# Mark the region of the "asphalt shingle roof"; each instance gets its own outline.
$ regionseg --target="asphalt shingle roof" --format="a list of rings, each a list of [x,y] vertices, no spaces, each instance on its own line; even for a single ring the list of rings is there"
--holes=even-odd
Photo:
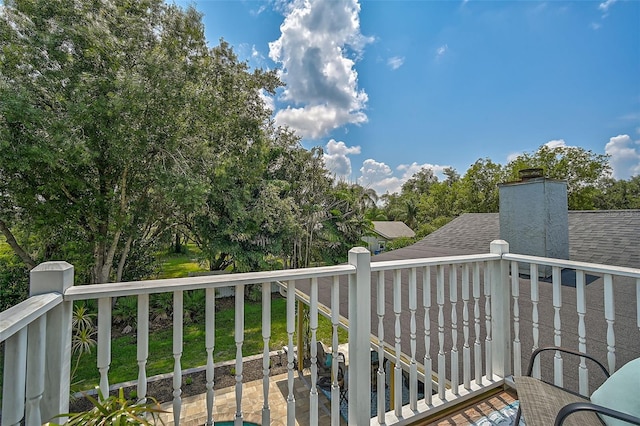
[[[415,232],[410,228],[402,221],[371,221],[374,227],[374,231],[383,237],[390,240],[401,237],[415,237]]]
[[[571,260],[620,266],[640,268],[640,210],[608,210],[606,211],[569,211],[569,251]],[[374,257],[373,261],[389,260],[463,254],[485,253],[489,251],[490,242],[500,238],[499,221],[499,213],[465,213],[410,247],[381,254]]]
[[[570,260],[640,268],[640,210],[620,211],[569,211]],[[372,256],[372,262],[393,260],[484,253],[489,252],[490,241],[499,239],[499,218],[497,213],[468,213],[461,216],[411,246]],[[616,367],[640,356],[640,342],[636,320],[636,284],[633,278],[618,277],[614,279]],[[587,351],[603,362],[607,360],[607,326],[604,313],[603,280],[599,278],[586,287],[587,313],[586,317]],[[563,346],[578,348],[578,316],[576,312],[576,288],[562,286],[561,333]],[[520,340],[522,347],[521,363],[526,368],[532,345],[532,303],[529,296],[531,292],[529,279],[520,277]],[[554,310],[551,284],[541,282],[539,293],[539,347],[554,344]],[[385,301],[384,339],[392,348],[394,344],[394,321],[393,274],[384,274],[385,287]],[[401,306],[402,352],[410,354],[409,326],[410,322],[407,292],[407,271],[403,269]],[[372,274],[371,303],[371,333],[377,336],[377,274]],[[577,391],[577,365],[568,358],[565,362],[564,376],[565,384]],[[448,360],[452,345],[449,314],[452,308],[449,302],[445,299],[446,327],[444,347]],[[348,287],[345,279],[341,279],[339,310],[341,315],[348,316]],[[437,353],[437,316],[433,311],[430,315],[431,343],[431,357]],[[435,268],[431,268],[432,307],[436,308]],[[331,307],[330,292],[322,291],[318,294],[321,303]],[[420,361],[424,355],[423,337],[418,338],[416,357]],[[543,371],[553,371],[553,357],[541,360]],[[597,374],[590,375],[590,385],[592,390],[603,381]],[[416,324],[423,324],[425,310],[419,307],[416,312]],[[296,287],[308,294],[309,280],[300,280]],[[462,303],[456,305],[458,328],[461,333]],[[482,312],[480,340],[484,342],[484,312]],[[422,285],[417,287],[417,301],[423,300]],[[422,269],[418,268],[418,283],[422,282]],[[321,279],[321,285],[329,285],[331,280]],[[457,344],[460,351],[462,338],[459,334]],[[423,336],[423,331],[419,325],[418,335]]]

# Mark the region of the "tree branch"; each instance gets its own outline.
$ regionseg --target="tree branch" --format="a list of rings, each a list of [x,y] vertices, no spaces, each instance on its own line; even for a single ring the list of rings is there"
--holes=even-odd
[[[24,250],[22,248],[18,243],[8,227],[4,221],[0,220],[0,229],[4,235],[7,242],[13,250],[15,254],[17,254],[26,265],[31,269],[35,268],[36,264],[29,254]]]

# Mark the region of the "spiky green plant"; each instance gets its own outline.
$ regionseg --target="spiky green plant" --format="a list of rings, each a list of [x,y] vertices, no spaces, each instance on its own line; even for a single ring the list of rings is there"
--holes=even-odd
[[[135,404],[125,398],[123,388],[119,389],[118,396],[111,396],[105,399],[99,388],[97,388],[98,394],[97,399],[88,395],[85,396],[94,406],[91,410],[80,413],[71,413],[61,414],[55,417],[69,417],[65,425],[99,426],[153,425],[158,423],[165,424],[158,414],[165,413],[155,399],[148,397],[152,402],[141,404]]]
[[[96,332],[96,328],[93,321],[95,314],[90,313],[88,308],[83,302],[75,304],[72,317],[72,352],[77,358],[73,369],[71,373],[72,381],[73,383],[78,366],[83,355],[91,352],[92,348],[96,346],[96,342],[94,338]]]

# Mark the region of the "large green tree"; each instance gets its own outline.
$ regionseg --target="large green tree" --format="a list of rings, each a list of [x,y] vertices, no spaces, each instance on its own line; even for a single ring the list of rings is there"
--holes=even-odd
[[[570,146],[562,146],[552,147],[543,144],[538,150],[532,153],[523,153],[506,165],[506,180],[514,181],[519,179],[518,172],[523,169],[530,168],[543,168],[544,177],[567,180],[568,206],[570,210],[595,209],[595,201],[605,182],[612,175],[608,155],[598,154],[580,147]]]
[[[225,43],[214,49],[208,49],[200,16],[192,7],[185,10],[158,0],[125,1],[7,0],[0,16],[0,177],[0,229],[16,253],[31,267],[39,260],[60,256],[75,263],[80,271],[86,270],[86,280],[99,283],[122,277],[131,250],[146,246],[148,251],[162,232],[178,224],[177,208],[185,199],[198,200],[207,192],[200,181],[192,179],[196,172],[208,172],[227,189],[240,190],[245,181],[226,178],[226,171],[234,169],[237,158],[246,158],[245,164],[260,154],[263,144],[255,129],[265,120],[264,107],[257,90],[273,90],[276,84],[274,73],[246,72]],[[242,170],[247,181],[255,181],[251,167]],[[213,158],[215,167],[203,164]]]

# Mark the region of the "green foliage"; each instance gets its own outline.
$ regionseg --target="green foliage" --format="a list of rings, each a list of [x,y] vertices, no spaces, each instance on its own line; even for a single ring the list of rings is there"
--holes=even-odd
[[[29,277],[28,268],[21,262],[19,258],[12,253],[4,243],[0,242],[0,311],[3,311],[27,299],[29,295]]]
[[[150,306],[151,314],[154,319],[161,320],[166,320],[172,317],[173,313],[173,293],[162,293],[158,294],[150,294]]]
[[[206,299],[204,289],[199,289],[197,290],[185,291],[184,294],[183,304],[184,310],[184,317],[187,323],[199,322],[204,320]]]
[[[74,388],[80,385],[80,382],[76,381],[76,375],[80,361],[85,354],[90,354],[92,350],[97,344],[95,337],[97,330],[94,323],[95,314],[90,312],[90,307],[83,301],[75,302],[72,317],[72,355],[76,358],[71,375],[71,381]]]
[[[570,210],[583,210],[594,209],[596,196],[600,193],[602,185],[611,174],[611,169],[608,156],[597,154],[583,148],[566,146],[554,147],[543,145],[534,153],[525,153],[510,162],[506,167],[506,178],[510,181],[518,180],[518,171],[527,168],[543,168],[545,177],[566,180],[568,193],[568,206]]]
[[[112,312],[113,319],[116,324],[120,324],[124,327],[129,326],[135,329],[137,322],[137,312],[138,306],[137,297],[133,296],[118,297]]]
[[[69,426],[76,425],[89,426],[94,425],[99,426],[152,425],[159,421],[165,424],[159,416],[160,413],[165,413],[155,399],[150,397],[151,402],[142,404],[135,404],[124,397],[124,390],[120,388],[117,396],[110,396],[106,399],[100,390],[97,386],[98,399],[86,394],[86,398],[95,406],[90,410],[82,413],[61,414],[56,417],[69,417],[68,421],[64,424]]]
[[[594,201],[596,209],[640,209],[640,174],[627,180],[620,180],[608,179],[604,180],[601,193],[597,194]]]
[[[413,244],[418,240],[414,237],[415,238],[407,237],[400,237],[393,240],[387,242],[386,246],[386,250],[393,250],[405,247]]]
[[[640,178],[635,177],[627,181],[616,181],[609,177],[611,171],[607,155],[599,155],[578,147],[550,147],[543,145],[535,152],[522,154],[504,166],[493,162],[490,158],[479,159],[470,167],[462,177],[452,168],[444,170],[445,180],[439,182],[430,169],[424,169],[417,173],[404,184],[400,194],[387,194],[382,197],[384,204],[381,216],[386,216],[390,220],[401,220],[417,232],[417,238],[424,237],[460,214],[470,212],[482,213],[487,212],[497,212],[499,207],[499,183],[518,180],[518,171],[527,168],[542,167],[547,178],[567,180],[568,190],[569,209],[618,208],[637,208],[640,204]]]

